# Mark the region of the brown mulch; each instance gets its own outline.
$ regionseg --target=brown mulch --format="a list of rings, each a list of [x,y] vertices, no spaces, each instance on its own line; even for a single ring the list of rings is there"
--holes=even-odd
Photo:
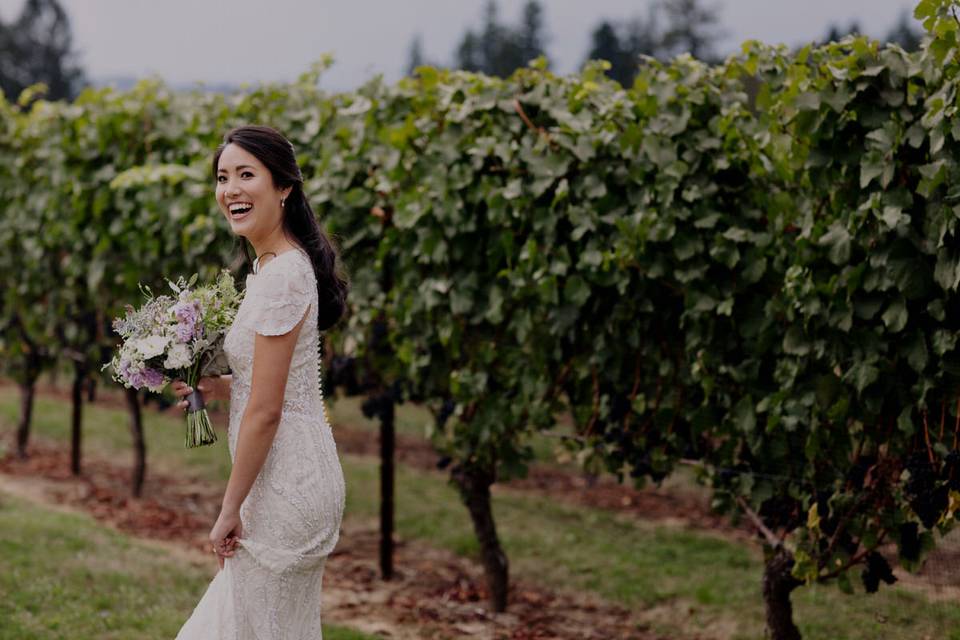
[[[548,588],[513,579],[507,613],[494,614],[487,605],[488,594],[481,567],[466,559],[419,542],[398,540],[395,552],[395,577],[387,583],[379,578],[378,557],[379,534],[375,526],[349,525],[342,530],[340,542],[326,566],[324,609],[333,621],[365,620],[374,617],[390,623],[384,631],[391,638],[390,629],[416,628],[416,637],[427,639],[480,637],[495,640],[604,640],[616,638],[627,640],[655,640],[659,637],[645,628],[629,610],[582,593]],[[175,543],[206,554],[208,530],[218,513],[221,490],[178,477],[150,472],[141,498],[129,497],[129,469],[106,460],[86,456],[81,477],[70,475],[69,455],[54,444],[35,440],[28,449],[29,459],[20,461],[11,453],[0,459],[0,473],[21,478],[42,478],[49,481],[43,490],[48,501],[84,509],[100,521],[133,535]]]
[[[740,541],[757,539],[752,530],[745,524],[739,527],[732,525],[727,518],[711,511],[707,497],[690,491],[681,491],[650,486],[640,490],[617,482],[609,477],[592,477],[573,470],[543,465],[532,465],[526,478],[511,480],[498,485],[507,488],[544,496],[558,501],[623,513],[647,520],[662,521],[720,534]],[[438,455],[429,442],[423,439],[396,434],[396,461],[419,470],[437,470]],[[334,428],[338,451],[357,455],[379,456],[379,439],[374,431],[337,423]],[[126,402],[121,393],[111,389],[98,389],[96,405],[126,411]],[[37,384],[38,395],[51,396],[69,402],[71,398],[69,389],[49,385]],[[218,408],[212,407],[209,412],[215,425],[225,424],[227,417],[222,405]],[[170,408],[170,415],[181,416],[181,410]],[[8,381],[0,380],[0,387],[15,386]]]
[[[35,438],[28,448],[29,458],[19,461],[11,450],[0,461],[0,473],[23,477],[37,477],[58,482],[48,493],[53,502],[81,507],[97,519],[135,536],[183,542],[198,550],[205,549],[206,536],[219,513],[219,503],[222,498],[222,488],[165,476],[149,470],[142,498],[131,497],[131,468],[88,456],[83,460],[82,473],[78,478],[70,472],[70,453],[54,444],[44,443]]]

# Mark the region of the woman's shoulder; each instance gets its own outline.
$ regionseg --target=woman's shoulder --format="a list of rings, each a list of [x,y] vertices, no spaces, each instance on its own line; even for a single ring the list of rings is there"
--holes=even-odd
[[[276,300],[291,298],[310,298],[312,293],[316,292],[317,282],[312,263],[308,255],[301,249],[297,248],[282,252],[260,266],[256,273],[252,273],[247,276],[246,289],[249,295],[259,299]]]
[[[312,269],[312,261],[306,252],[301,247],[295,247],[284,251],[262,263],[258,263],[258,268],[253,275],[256,276],[263,275],[268,273],[275,274],[283,272],[287,273],[301,271],[306,267]]]
[[[306,274],[306,269],[312,270],[308,256],[297,257],[298,250],[294,249],[282,252],[265,263],[256,274],[249,274],[243,305],[244,311],[237,316],[242,316],[244,324],[258,334],[271,336],[285,334],[302,319],[308,306],[317,295],[316,282]]]

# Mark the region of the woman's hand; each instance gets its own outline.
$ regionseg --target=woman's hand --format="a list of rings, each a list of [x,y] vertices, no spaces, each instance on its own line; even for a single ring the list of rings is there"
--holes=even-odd
[[[243,537],[243,530],[238,511],[222,510],[209,536],[213,552],[217,555],[220,569],[224,568],[224,558],[233,556],[237,545],[237,540]]]
[[[229,400],[230,394],[230,387],[232,379],[232,375],[224,375],[212,377],[202,377],[197,385],[197,389],[202,393],[206,402],[217,400]],[[177,404],[178,407],[185,409],[188,407],[188,402],[184,398],[193,392],[193,388],[188,385],[181,380],[179,379],[173,381],[171,387],[175,396],[182,399]]]

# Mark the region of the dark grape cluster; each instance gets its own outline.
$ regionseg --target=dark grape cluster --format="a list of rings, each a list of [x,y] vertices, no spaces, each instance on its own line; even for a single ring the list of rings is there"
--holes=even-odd
[[[946,485],[942,485],[917,496],[910,501],[910,506],[918,516],[923,524],[928,530],[935,526],[949,506],[949,490]]]
[[[869,554],[866,559],[866,566],[861,575],[862,581],[867,592],[872,593],[877,592],[881,581],[889,585],[893,584],[897,581],[887,560],[881,555],[875,551]]]
[[[395,404],[393,395],[388,389],[387,391],[369,396],[362,402],[361,409],[365,417],[369,419],[377,418],[382,419],[393,406]]]
[[[359,382],[357,376],[355,358],[350,356],[339,355],[332,357],[330,367],[325,376],[327,383],[332,387],[343,387],[347,396],[355,396],[362,393],[362,387]]]
[[[629,398],[624,394],[617,394],[613,399],[611,406],[609,417],[610,421],[615,422],[621,422],[625,417],[631,408],[631,404]]]
[[[899,544],[900,548],[900,554],[903,559],[914,562],[919,560],[921,551],[921,542],[919,532],[919,524],[915,522],[908,522],[901,524],[899,532],[900,536]]]
[[[604,440],[608,443],[617,445],[619,449],[625,450],[630,448],[633,440],[633,436],[631,432],[623,427],[621,424],[611,424],[608,428],[604,430],[603,435]]]
[[[631,478],[637,479],[654,473],[651,457],[647,452],[636,451],[631,458],[630,463],[631,469],[630,474]]]
[[[436,418],[436,425],[438,430],[442,430],[446,424],[447,421],[454,412],[456,405],[455,401],[450,398],[446,398],[443,402]]]
[[[949,505],[949,488],[945,483],[940,485],[936,468],[927,455],[921,452],[916,452],[907,457],[904,464],[909,473],[909,477],[904,488],[910,506],[927,529],[933,528],[947,509]]]
[[[373,350],[385,347],[388,342],[388,330],[387,323],[381,319],[373,320],[371,327],[371,335],[368,347]]]
[[[863,490],[867,473],[870,468],[877,463],[877,458],[874,454],[869,456],[859,456],[848,472],[847,479],[853,489],[858,491]]]
[[[926,454],[921,452],[915,452],[906,457],[904,464],[905,469],[909,472],[910,476],[904,487],[908,494],[917,495],[931,489],[936,481],[936,476],[933,465]]]
[[[631,466],[630,477],[634,479],[639,479],[653,472],[653,468],[649,463],[649,456],[644,456],[644,459],[635,460]]]

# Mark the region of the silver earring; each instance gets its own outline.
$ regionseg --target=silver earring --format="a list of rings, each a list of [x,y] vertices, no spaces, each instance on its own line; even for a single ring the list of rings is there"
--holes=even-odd
[[[281,198],[280,203],[281,203],[281,207],[283,207],[285,203],[285,198]]]

